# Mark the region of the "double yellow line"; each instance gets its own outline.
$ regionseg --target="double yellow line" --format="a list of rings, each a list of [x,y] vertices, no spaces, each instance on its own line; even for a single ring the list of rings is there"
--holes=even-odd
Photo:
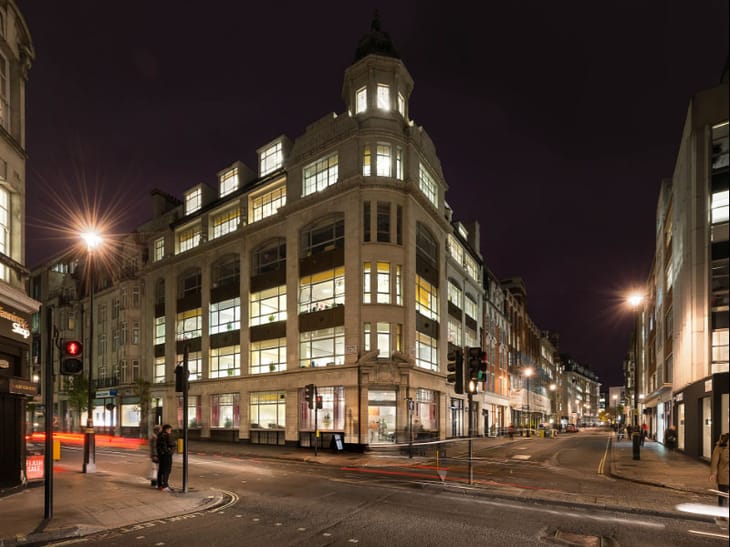
[[[604,475],[605,465],[611,444],[612,439],[612,435],[610,433],[607,438],[606,448],[598,466],[597,473],[599,475]]]

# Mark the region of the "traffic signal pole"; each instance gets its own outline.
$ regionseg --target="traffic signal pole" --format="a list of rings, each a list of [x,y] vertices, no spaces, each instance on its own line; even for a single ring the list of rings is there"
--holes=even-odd
[[[182,475],[183,493],[188,493],[188,403],[189,381],[188,382],[189,372],[188,360],[189,358],[188,345],[185,343],[183,354],[183,376],[184,380],[183,387],[183,454]]]
[[[43,388],[44,398],[44,423],[45,433],[44,456],[44,520],[51,520],[53,515],[53,462],[52,457],[53,413],[53,310],[52,306],[46,306],[46,326],[47,338],[46,359]]]

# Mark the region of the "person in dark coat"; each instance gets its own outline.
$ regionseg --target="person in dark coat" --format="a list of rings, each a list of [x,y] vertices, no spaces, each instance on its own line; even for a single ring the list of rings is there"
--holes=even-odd
[[[671,450],[675,449],[677,445],[677,433],[676,428],[672,425],[670,425],[665,432],[665,446]]]
[[[156,424],[153,428],[152,433],[149,439],[150,452],[151,466],[150,479],[152,487],[157,487],[159,476],[159,458],[157,454],[157,437],[161,430],[161,426]]]
[[[171,492],[175,491],[169,486],[169,478],[172,467],[172,458],[176,448],[176,444],[172,437],[172,426],[166,423],[157,437],[156,445],[157,453],[159,459],[158,490]]]

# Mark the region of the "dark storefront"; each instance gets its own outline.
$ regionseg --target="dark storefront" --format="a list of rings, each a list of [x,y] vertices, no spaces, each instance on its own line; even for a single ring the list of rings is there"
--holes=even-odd
[[[25,482],[25,423],[26,401],[36,393],[37,386],[29,381],[27,374],[28,369],[27,362],[30,340],[29,314],[23,313],[4,304],[0,304],[0,448],[0,488],[13,487]]]

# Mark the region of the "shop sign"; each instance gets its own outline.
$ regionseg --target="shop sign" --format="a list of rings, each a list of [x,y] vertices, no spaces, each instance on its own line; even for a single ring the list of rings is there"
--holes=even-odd
[[[28,380],[14,377],[0,377],[0,393],[4,393],[19,394],[33,396],[37,395],[38,389],[38,385],[35,383]]]
[[[25,341],[30,337],[29,316],[21,315],[21,313],[5,306],[0,305],[0,334],[12,338]]]
[[[44,455],[33,455],[26,457],[26,476],[27,480],[36,480],[44,478]]]

